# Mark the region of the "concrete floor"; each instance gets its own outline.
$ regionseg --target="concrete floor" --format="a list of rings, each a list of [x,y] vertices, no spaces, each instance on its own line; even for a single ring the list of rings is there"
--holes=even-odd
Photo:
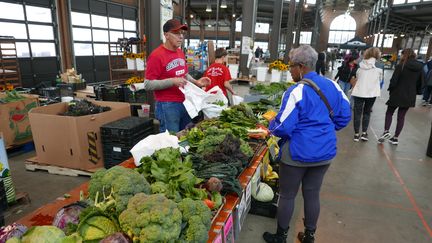
[[[375,141],[382,132],[384,124],[385,104],[388,97],[387,91],[383,90],[382,97],[377,100],[373,108],[369,130],[370,141],[366,142],[353,142],[353,129],[352,124],[338,133],[338,153],[325,178],[321,193],[321,210],[315,242],[325,243],[338,242],[362,243],[369,242],[432,242],[432,191],[429,187],[432,183],[432,159],[425,155],[429,138],[432,114],[431,108],[419,106],[422,97],[418,96],[418,106],[409,110],[399,142],[397,146],[386,143],[379,145]],[[31,205],[16,207],[8,211],[7,224],[12,222],[46,203],[61,197],[64,193],[88,179],[88,177],[72,177],[51,175],[45,172],[28,172],[24,170],[23,160],[35,154],[30,153],[10,158],[11,171],[17,191],[25,191],[29,193],[32,201]],[[264,231],[274,231],[277,220],[248,214],[237,242],[264,242],[261,236]],[[303,213],[301,192],[296,200],[296,209],[291,221],[288,242],[298,242],[295,235],[303,229],[302,222]],[[248,92],[248,84],[234,85],[237,93],[244,94]],[[391,71],[386,71],[386,85],[390,79]],[[396,125],[392,124],[391,133]]]

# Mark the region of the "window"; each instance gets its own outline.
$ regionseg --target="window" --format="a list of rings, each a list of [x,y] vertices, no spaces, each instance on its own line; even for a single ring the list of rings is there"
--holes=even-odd
[[[427,38],[429,37],[425,37],[423,40],[422,45],[421,45],[419,54],[423,54],[423,55],[427,54],[428,46],[429,46],[429,42],[431,37]]]
[[[89,44],[79,43],[75,43],[74,46],[74,51],[76,56],[91,56],[93,55],[92,50],[92,46],[89,42]]]
[[[32,42],[30,44],[32,51],[32,56],[35,57],[41,57],[56,56],[55,44],[53,43],[46,43]]]
[[[217,43],[217,47],[220,48],[225,48],[229,46],[229,40],[218,40]]]
[[[255,33],[261,33],[268,34],[269,32],[269,24],[263,23],[256,23],[255,29]]]
[[[123,30],[123,20],[119,18],[117,18],[109,17],[109,25],[110,29],[116,29]]]
[[[312,34],[312,32],[301,31],[300,34],[300,39],[299,43],[302,44],[311,44]]]
[[[19,20],[24,20],[24,14],[23,5],[19,4],[14,4],[10,3],[0,2],[0,18],[6,19]]]
[[[340,44],[346,42],[355,37],[356,24],[355,20],[350,15],[346,14],[338,16],[334,19],[330,25],[330,29],[328,43],[331,44]]]
[[[407,3],[411,3],[420,2],[420,0],[407,0]]]
[[[393,0],[393,4],[396,5],[401,4],[405,4],[405,1],[407,0]]]
[[[89,27],[90,25],[90,15],[88,14],[75,12],[71,12],[72,25],[85,26]]]
[[[94,55],[97,56],[105,56],[109,55],[108,44],[95,44],[93,45],[94,51]]]
[[[50,23],[52,22],[51,11],[51,9],[47,8],[31,6],[26,5],[26,9],[27,19],[29,21],[41,22]]]
[[[16,42],[17,56],[20,57],[30,57],[29,46],[28,47],[28,42]]]
[[[7,36],[13,36],[17,39],[28,39],[27,34],[26,27],[24,23],[14,23],[0,22],[0,35]]]
[[[74,46],[75,56],[92,56],[93,54],[96,56],[105,56],[109,55],[109,49],[108,42],[116,43],[119,38],[124,38],[137,37],[137,22],[134,20],[91,14],[76,12],[72,12],[72,19]]]
[[[38,25],[30,24],[28,26],[30,39],[45,40],[54,40],[53,26]]]
[[[254,45],[253,50],[255,51],[258,46],[264,51],[262,52],[266,52],[268,49],[268,42],[255,42]]]
[[[242,28],[242,21],[236,21],[235,31],[237,32],[241,32]]]
[[[103,16],[95,15],[92,14],[91,16],[92,22],[92,26],[95,27],[104,28],[108,28],[108,20],[107,16]]]

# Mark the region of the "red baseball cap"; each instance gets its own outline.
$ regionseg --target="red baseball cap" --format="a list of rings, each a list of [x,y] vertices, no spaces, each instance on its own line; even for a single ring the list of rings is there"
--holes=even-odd
[[[183,30],[188,30],[188,26],[184,24],[180,24],[182,23],[178,20],[176,19],[169,19],[163,26],[163,30],[164,32],[175,31],[182,29]]]

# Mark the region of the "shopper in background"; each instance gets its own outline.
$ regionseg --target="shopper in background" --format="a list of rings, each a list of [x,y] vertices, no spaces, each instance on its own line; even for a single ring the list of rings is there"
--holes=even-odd
[[[356,78],[356,71],[357,73],[358,66],[355,61],[355,60],[352,56],[350,57],[349,57],[347,61],[342,64],[343,65],[338,68],[338,71],[334,79],[336,81],[337,81],[344,93],[348,96],[348,92],[351,88],[352,87],[351,83],[351,79]]]
[[[326,64],[325,62],[326,56],[324,52],[320,52],[319,54],[318,52],[318,60],[316,62],[315,69],[316,73],[320,74],[324,76],[326,71]]]
[[[188,29],[187,25],[183,25],[176,19],[169,19],[163,26],[164,34],[166,41],[151,53],[147,60],[146,75],[144,83],[144,89],[149,90],[153,90],[156,102],[156,106],[155,113],[156,117],[160,122],[160,132],[167,130],[171,132],[177,132],[185,128],[187,124],[192,121],[183,104],[185,98],[184,94],[180,91],[179,87],[182,87],[189,81],[201,87],[208,85],[211,81],[206,77],[196,80],[188,74],[188,69],[186,63],[185,56],[180,47],[184,39],[184,31]]]
[[[215,62],[204,72],[204,77],[208,77],[212,82],[207,86],[205,90],[207,91],[216,86],[218,86],[223,92],[226,97],[227,95],[227,90],[234,94],[233,88],[230,83],[231,77],[230,72],[226,65],[225,66],[226,60],[227,52],[224,48],[220,48],[215,51]]]
[[[423,64],[417,61],[415,52],[409,48],[402,51],[402,56],[400,62],[396,67],[394,72],[391,78],[388,90],[389,92],[389,99],[387,102],[387,109],[385,119],[384,131],[382,135],[378,140],[379,144],[383,142],[388,138],[392,136],[389,131],[392,121],[392,117],[396,109],[398,109],[396,130],[394,136],[388,141],[394,145],[398,145],[398,138],[404,125],[405,116],[409,108],[410,107],[415,107],[416,95],[421,93],[423,82]]]
[[[380,58],[381,54],[379,48],[370,48],[365,51],[363,61],[359,65],[356,76],[357,78],[355,83],[353,83],[352,97],[354,97],[354,141],[358,142],[361,138],[362,141],[368,141],[368,134],[367,132],[369,124],[371,110],[377,97],[380,97],[380,82],[383,75],[383,71],[375,66],[376,60]],[[360,125],[362,125],[362,133],[360,137]]]
[[[429,61],[425,64],[423,68],[424,72],[425,80],[425,85],[423,93],[423,99],[422,106],[431,106],[432,104],[432,99],[430,98],[432,90],[432,56]]]
[[[269,128],[274,135],[281,138],[280,143],[279,166],[279,200],[277,218],[278,226],[275,234],[264,232],[263,237],[266,242],[273,243],[281,243],[286,241],[290,221],[293,214],[295,198],[301,183],[304,201],[305,231],[299,234],[301,242],[306,243],[314,241],[320,209],[319,193],[325,173],[337,152],[337,145],[336,131],[346,127],[352,117],[348,99],[336,83],[314,72],[314,67],[318,57],[317,53],[310,45],[304,45],[290,51],[290,73],[296,83],[304,78],[311,80],[319,87],[333,111],[333,118],[330,117],[330,112],[325,103],[311,86],[304,84],[297,84],[292,86],[284,93],[279,113],[270,123]]]

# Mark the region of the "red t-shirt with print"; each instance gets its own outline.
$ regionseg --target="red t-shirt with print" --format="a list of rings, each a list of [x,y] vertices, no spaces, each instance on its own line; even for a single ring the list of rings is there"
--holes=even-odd
[[[147,62],[145,78],[148,80],[161,80],[169,78],[178,77],[184,78],[188,72],[184,54],[180,48],[175,51],[170,50],[164,47],[163,43],[149,55]],[[177,86],[173,86],[162,90],[155,90],[154,93],[156,101],[167,102],[183,102],[185,98],[184,94],[180,90]]]
[[[229,69],[224,65],[219,63],[213,63],[206,71],[204,75],[206,77],[210,78],[211,80],[211,84],[207,86],[206,87],[206,91],[207,91],[216,86],[219,86],[226,96],[227,96],[227,91],[224,84],[226,80],[227,81],[231,80],[231,77]]]

